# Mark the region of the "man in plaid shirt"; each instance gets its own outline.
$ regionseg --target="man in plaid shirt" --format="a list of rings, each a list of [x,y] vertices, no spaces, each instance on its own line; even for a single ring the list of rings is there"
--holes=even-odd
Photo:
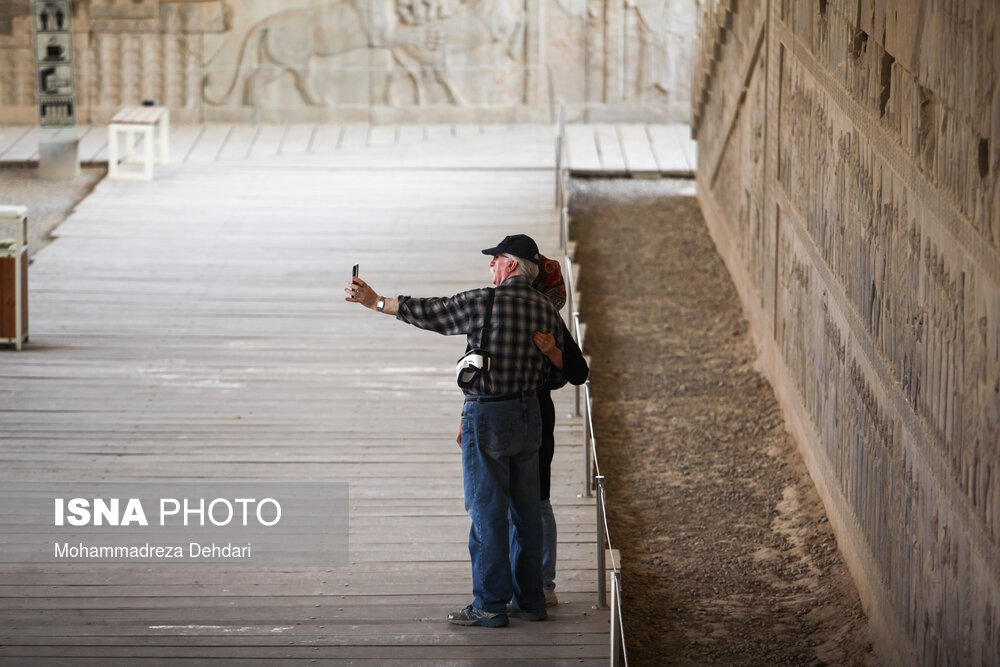
[[[496,292],[489,328],[490,372],[477,375],[464,391],[466,398],[461,421],[461,441],[466,509],[471,519],[469,547],[472,564],[474,602],[463,609],[449,614],[450,623],[501,628],[508,624],[508,612],[526,620],[544,620],[547,616],[541,582],[541,526],[537,451],[541,443],[541,422],[536,393],[554,368],[532,340],[534,332],[548,333],[561,340],[560,316],[551,301],[531,286],[539,270],[537,245],[529,236],[519,235],[508,236],[496,246],[481,251],[492,258],[490,265]],[[488,288],[476,289],[442,298],[382,297],[358,277],[345,290],[348,299],[416,326],[447,335],[465,334],[470,349],[478,348],[485,319]],[[511,533],[508,515],[515,529]]]

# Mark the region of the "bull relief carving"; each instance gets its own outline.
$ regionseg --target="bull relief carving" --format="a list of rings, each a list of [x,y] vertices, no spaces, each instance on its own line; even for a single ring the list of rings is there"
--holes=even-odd
[[[279,11],[252,25],[241,37],[232,36],[209,65],[202,86],[204,100],[211,105],[252,104],[253,93],[289,72],[304,104],[314,107],[326,106],[333,100],[315,85],[314,59],[365,51],[389,54],[382,83],[372,94],[372,103],[392,105],[390,90],[401,76],[411,81],[415,105],[422,106],[431,99],[428,84],[436,84],[450,105],[467,105],[467,97],[456,83],[454,60],[481,64],[485,68],[496,68],[499,58],[518,64],[523,59],[517,49],[523,48],[525,17],[523,4],[517,0],[348,0],[310,8]]]

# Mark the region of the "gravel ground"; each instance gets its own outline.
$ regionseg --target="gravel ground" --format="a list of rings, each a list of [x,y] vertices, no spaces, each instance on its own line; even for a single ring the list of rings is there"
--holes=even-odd
[[[89,194],[106,173],[106,168],[82,168],[80,176],[72,180],[46,180],[38,177],[36,168],[30,168],[0,166],[0,205],[28,206],[29,246],[29,255],[36,253],[52,240],[51,231],[70,215],[76,204]]]
[[[591,377],[599,461],[607,481],[611,538],[622,557],[625,631],[631,665],[876,665],[865,615],[816,491],[786,429],[770,384],[753,368],[756,356],[735,288],[706,230],[690,181],[573,181],[571,213],[581,272],[582,318],[587,324],[586,350],[592,357]]]

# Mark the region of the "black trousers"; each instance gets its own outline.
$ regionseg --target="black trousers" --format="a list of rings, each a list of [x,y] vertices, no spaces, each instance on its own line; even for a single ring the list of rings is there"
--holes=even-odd
[[[537,395],[541,417],[542,442],[538,451],[539,463],[540,499],[545,500],[550,499],[550,488],[551,466],[554,455],[554,438],[555,412],[550,390],[538,390]]]

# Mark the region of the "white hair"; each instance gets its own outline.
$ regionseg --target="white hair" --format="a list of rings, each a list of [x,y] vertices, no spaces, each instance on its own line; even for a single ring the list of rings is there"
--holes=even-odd
[[[523,276],[530,283],[534,283],[539,273],[539,266],[534,261],[515,256],[505,252],[505,256],[517,262],[518,267],[515,275]]]

